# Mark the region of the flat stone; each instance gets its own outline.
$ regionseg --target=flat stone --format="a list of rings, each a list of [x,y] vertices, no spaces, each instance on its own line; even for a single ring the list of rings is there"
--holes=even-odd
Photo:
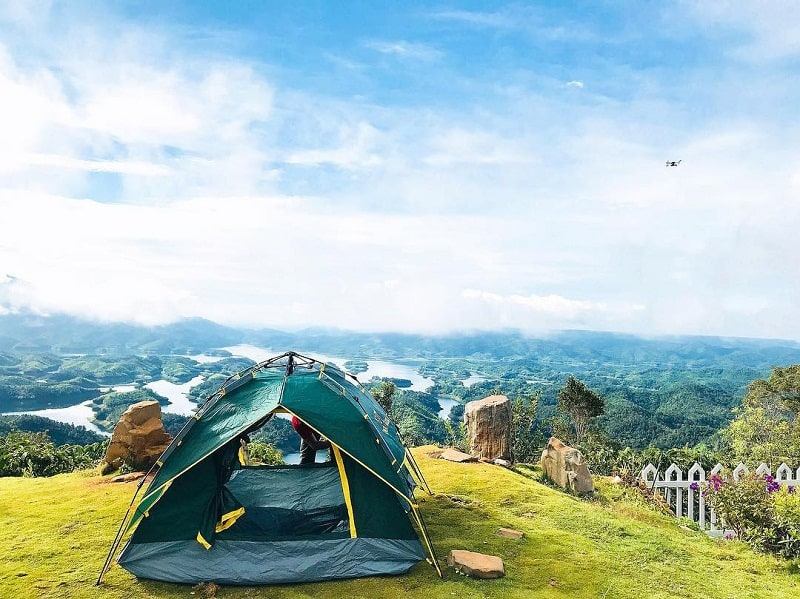
[[[462,463],[465,462],[473,462],[477,461],[477,457],[470,455],[454,449],[445,449],[439,457],[449,461]]]
[[[145,472],[134,472],[115,476],[109,480],[113,483],[120,482],[128,482],[138,480],[145,476]]]
[[[520,539],[524,537],[524,532],[516,530],[507,528],[501,528],[497,530],[497,535],[502,537],[516,539]]]
[[[489,579],[499,578],[505,575],[504,565],[502,559],[498,557],[464,550],[451,550],[447,558],[448,565],[454,567],[457,573],[463,574],[474,578]]]

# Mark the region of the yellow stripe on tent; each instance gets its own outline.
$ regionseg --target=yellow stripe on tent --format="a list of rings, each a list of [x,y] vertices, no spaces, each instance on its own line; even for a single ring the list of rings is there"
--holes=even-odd
[[[244,506],[227,513],[222,516],[217,524],[215,528],[215,532],[219,533],[225,530],[230,527],[246,512]]]
[[[332,444],[331,448],[334,454],[341,481],[344,498],[348,513],[351,538],[356,538],[357,534],[352,503],[350,493],[349,484],[341,454],[338,447]]]
[[[198,530],[198,533],[196,537],[196,540],[207,550],[211,548],[211,544],[206,541],[203,537],[202,535]]]

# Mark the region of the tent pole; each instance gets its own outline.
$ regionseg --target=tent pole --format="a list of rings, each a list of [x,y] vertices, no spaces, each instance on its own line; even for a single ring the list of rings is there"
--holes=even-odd
[[[424,484],[424,488],[430,496],[433,496],[433,493],[427,481],[421,471],[413,455],[410,450],[406,446],[406,457],[411,465],[414,472],[417,476],[418,480]]]
[[[428,532],[421,514],[417,507],[412,506],[412,512],[414,515],[421,532],[422,536],[425,541],[428,551],[431,557],[432,564],[439,575],[440,579],[444,579],[444,575],[439,566],[437,558],[429,537]]]

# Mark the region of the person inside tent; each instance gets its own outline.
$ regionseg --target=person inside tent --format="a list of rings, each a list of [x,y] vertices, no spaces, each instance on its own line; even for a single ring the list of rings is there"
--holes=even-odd
[[[291,421],[294,429],[301,438],[300,449],[300,465],[311,464],[315,463],[316,459],[316,451],[326,449],[330,450],[331,445],[329,441],[324,439],[315,431],[295,416],[293,416]],[[331,458],[329,451],[328,458],[329,462]]]

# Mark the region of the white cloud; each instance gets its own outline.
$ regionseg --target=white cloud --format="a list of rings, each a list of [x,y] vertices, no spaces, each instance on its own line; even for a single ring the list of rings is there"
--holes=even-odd
[[[381,159],[376,151],[380,136],[376,128],[365,122],[359,122],[354,127],[339,126],[338,136],[342,143],[339,147],[328,149],[317,149],[294,151],[285,158],[285,162],[291,164],[312,165],[331,164],[345,169],[375,166],[381,164]]]
[[[83,171],[117,173],[148,176],[169,174],[171,171],[167,166],[150,163],[122,160],[85,160],[49,154],[37,153],[19,155],[16,167],[25,166],[40,166]],[[4,165],[0,165],[1,171]]]
[[[563,73],[588,73],[572,64],[540,79],[525,65],[473,78],[469,71],[448,71],[447,59],[458,47],[374,41],[372,50],[415,60],[415,77],[436,76],[439,89],[391,96],[372,70],[353,61],[344,45],[335,54],[356,78],[323,90],[317,77],[280,76],[298,65],[267,65],[252,57],[188,47],[179,30],[146,30],[105,15],[62,24],[18,14],[14,22],[27,33],[28,54],[6,36],[0,44],[0,269],[19,278],[13,294],[0,297],[2,311],[28,306],[43,311],[67,310],[99,318],[162,322],[180,316],[203,316],[229,323],[287,327],[321,324],[357,329],[438,331],[506,326],[538,330],[568,326],[647,332],[687,332],[800,337],[793,315],[800,291],[799,240],[788,232],[800,229],[800,163],[792,107],[797,98],[791,77],[761,76],[750,99],[737,73],[699,67],[687,80],[619,63],[592,72],[592,85],[575,94],[564,93],[564,85],[581,88],[579,79],[564,83]],[[512,27],[521,8],[496,13],[440,12],[451,26]],[[683,159],[679,169],[664,168],[666,159]],[[547,27],[537,20],[526,25],[531,32]],[[541,40],[577,32],[567,28]]]
[[[566,85],[569,87],[584,88],[584,83],[580,81],[576,80],[571,80],[573,81],[569,81]]]
[[[699,3],[693,2],[681,3],[681,16],[685,19],[687,14],[706,26],[711,27],[718,32],[726,28],[747,35],[743,41],[736,40],[730,53],[738,58],[747,61],[767,61],[795,56],[800,52],[800,7],[797,3],[778,0],[763,0],[759,2],[739,2],[735,0]]]
[[[395,56],[402,59],[410,59],[430,61],[438,58],[443,54],[434,47],[425,44],[402,41],[374,41],[366,42],[366,47],[370,48],[380,53]]]
[[[611,304],[604,302],[571,299],[555,294],[541,295],[533,294],[525,296],[518,294],[505,295],[474,289],[467,289],[462,292],[462,296],[467,299],[476,300],[497,307],[503,306],[512,308],[528,310],[556,320],[552,328],[558,328],[599,314],[605,318],[611,316],[621,320],[626,318],[630,319],[633,313],[643,311],[645,306],[638,304]]]

